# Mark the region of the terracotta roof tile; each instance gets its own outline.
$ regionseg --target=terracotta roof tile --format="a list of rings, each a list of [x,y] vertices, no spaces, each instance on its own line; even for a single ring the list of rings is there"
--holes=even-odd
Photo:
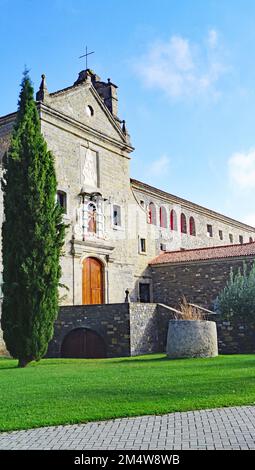
[[[152,260],[149,264],[154,265],[168,263],[174,263],[194,261],[202,260],[217,259],[234,257],[255,256],[255,242],[251,243],[211,247],[202,248],[185,250],[168,252],[164,252]]]

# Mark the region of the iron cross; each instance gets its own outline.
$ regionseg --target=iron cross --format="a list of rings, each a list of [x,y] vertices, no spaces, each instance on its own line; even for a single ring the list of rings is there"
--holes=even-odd
[[[94,53],[94,50],[93,52],[89,52],[88,54],[87,49],[87,45],[86,47],[86,53],[78,58],[81,58],[86,57],[86,71],[88,68],[87,59],[88,55],[90,55]]]

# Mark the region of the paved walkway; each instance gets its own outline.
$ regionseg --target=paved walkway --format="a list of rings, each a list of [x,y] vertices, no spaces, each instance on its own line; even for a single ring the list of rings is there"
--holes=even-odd
[[[0,433],[0,449],[39,449],[110,450],[119,449],[123,450],[174,449],[255,449],[255,406],[245,406],[217,409],[176,413],[160,416],[146,416],[134,418],[128,418],[84,424],[48,427],[5,433]]]

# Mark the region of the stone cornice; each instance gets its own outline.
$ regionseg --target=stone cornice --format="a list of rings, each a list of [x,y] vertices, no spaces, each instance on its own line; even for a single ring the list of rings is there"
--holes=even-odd
[[[134,179],[131,179],[131,187],[135,190],[140,191],[152,197],[155,197],[167,203],[181,205],[182,207],[210,218],[215,219],[223,223],[231,225],[237,228],[255,233],[255,228],[246,224],[214,211],[204,207],[196,204],[192,202],[166,192]]]

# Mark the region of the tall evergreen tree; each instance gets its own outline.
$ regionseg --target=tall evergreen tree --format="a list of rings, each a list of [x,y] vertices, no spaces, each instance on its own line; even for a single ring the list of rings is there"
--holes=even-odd
[[[41,133],[39,116],[33,96],[33,88],[27,71],[25,71],[21,86],[16,123],[14,129],[9,150],[4,159],[4,173],[2,181],[2,187],[4,195],[4,208],[5,218],[2,231],[3,269],[3,294],[2,317],[1,321],[5,343],[11,355],[19,360],[19,367],[25,367],[31,360],[38,360],[45,355],[49,342],[53,335],[53,327],[58,311],[58,287],[61,274],[60,262],[61,248],[64,242],[65,227],[62,221],[62,209],[56,202],[56,196],[57,186],[53,155],[47,149],[46,143]]]

